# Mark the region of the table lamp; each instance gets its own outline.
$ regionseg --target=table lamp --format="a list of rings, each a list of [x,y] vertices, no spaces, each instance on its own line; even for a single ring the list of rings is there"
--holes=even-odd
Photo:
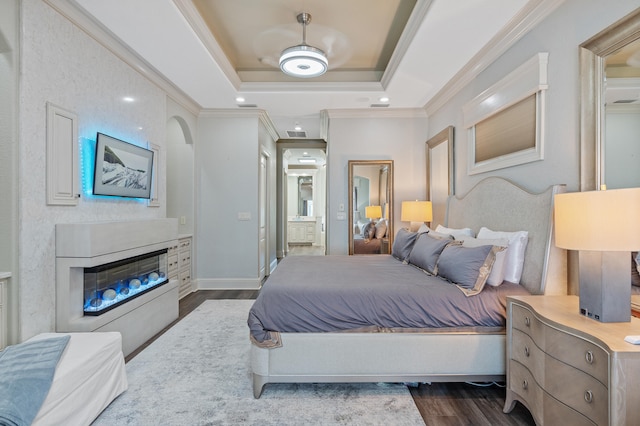
[[[366,207],[365,208],[365,217],[371,219],[374,223],[376,219],[380,219],[382,216],[382,211],[381,206],[368,206]]]
[[[630,252],[640,250],[640,188],[606,190],[556,194],[554,210],[555,232],[555,243],[557,247],[579,251],[579,285],[580,313],[601,322],[630,322],[631,283],[630,262]]]
[[[401,208],[401,221],[406,222],[411,222],[409,229],[410,231],[414,232],[418,230],[421,224],[432,221],[432,203],[429,201],[417,201],[403,201]]]

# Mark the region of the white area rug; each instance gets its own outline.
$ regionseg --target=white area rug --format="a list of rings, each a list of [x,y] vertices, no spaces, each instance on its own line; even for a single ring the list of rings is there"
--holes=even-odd
[[[406,386],[392,384],[267,384],[260,399],[253,398],[249,361],[250,341],[246,320],[252,300],[208,300],[160,337],[126,365],[129,389],[112,403],[94,423],[95,426],[116,425],[317,425],[424,425],[423,421]]]

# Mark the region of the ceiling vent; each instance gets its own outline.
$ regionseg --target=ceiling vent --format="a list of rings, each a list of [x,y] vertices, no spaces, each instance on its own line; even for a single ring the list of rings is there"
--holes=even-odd
[[[616,104],[626,104],[633,103],[639,100],[637,99],[627,99],[625,100],[617,100],[613,102]]]
[[[289,138],[306,138],[307,136],[306,132],[305,131],[287,130],[287,134]]]
[[[371,104],[370,107],[375,108],[384,108],[389,107],[390,104],[386,103],[374,103],[376,104]]]
[[[241,108],[257,108],[257,105],[255,104],[238,104],[237,106]]]

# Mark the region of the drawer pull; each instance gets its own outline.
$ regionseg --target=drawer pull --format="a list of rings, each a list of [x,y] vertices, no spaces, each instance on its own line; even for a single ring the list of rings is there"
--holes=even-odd
[[[528,347],[529,346],[525,346],[524,351],[526,357],[529,357],[530,355],[530,351]]]
[[[593,395],[592,391],[588,390],[584,392],[584,399],[587,403],[591,403],[593,400]]]
[[[528,382],[525,378],[522,383],[522,388],[525,390],[529,389],[528,388]],[[585,397],[586,399],[586,396]]]
[[[525,317],[525,324],[528,328],[530,326],[530,322],[531,322],[529,317]]]
[[[588,350],[585,354],[585,359],[588,364],[592,364],[594,360],[594,356],[592,351]]]

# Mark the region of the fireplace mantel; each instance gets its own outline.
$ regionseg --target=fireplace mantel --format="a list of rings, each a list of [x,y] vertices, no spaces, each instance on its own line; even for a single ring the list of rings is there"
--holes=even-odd
[[[127,355],[178,317],[178,282],[173,280],[103,314],[99,316],[85,316],[83,310],[84,293],[83,276],[84,268],[90,268],[164,249],[176,244],[178,236],[177,219],[150,219],[148,220],[94,222],[56,225],[56,331],[63,332],[120,331],[123,338],[123,352]]]

